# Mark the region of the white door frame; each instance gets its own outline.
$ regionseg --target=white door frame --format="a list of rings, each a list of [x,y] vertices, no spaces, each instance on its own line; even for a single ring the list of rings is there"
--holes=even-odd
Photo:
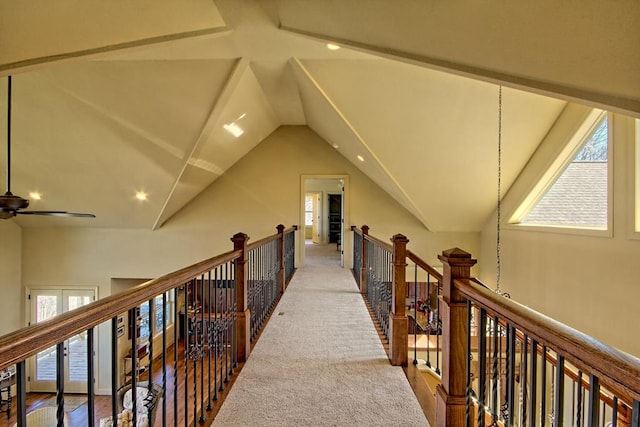
[[[343,174],[302,174],[300,186],[299,224],[302,224],[302,233],[304,233],[305,215],[305,194],[308,192],[313,192],[313,190],[306,191],[306,179],[313,179],[343,180],[344,194],[342,200],[343,205],[342,218],[342,244],[341,248],[343,255],[343,267],[352,269],[352,236],[348,228],[350,223],[349,218],[350,199],[349,184],[349,175]],[[304,266],[305,258],[304,238],[298,238],[296,246],[296,265],[300,267]]]

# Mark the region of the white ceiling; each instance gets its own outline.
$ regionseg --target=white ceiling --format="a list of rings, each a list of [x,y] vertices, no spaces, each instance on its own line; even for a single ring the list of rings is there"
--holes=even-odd
[[[42,32],[43,41],[25,32],[23,25],[46,21],[46,10],[54,9],[43,0],[36,6],[9,7],[7,0],[0,0],[0,16],[14,15],[0,22],[0,44],[13,30],[23,39],[24,49],[15,48],[16,42],[0,54],[0,74],[13,74],[13,133],[12,193],[27,197],[32,190],[41,191],[44,200],[32,201],[30,209],[95,212],[97,219],[29,217],[14,218],[23,227],[69,226],[157,228],[281,125],[308,125],[413,214],[431,231],[478,231],[496,206],[497,121],[498,85],[352,49],[328,50],[325,42],[279,29],[279,5],[272,1],[238,0],[197,1],[179,12],[170,8],[137,27],[135,10],[118,19],[122,28],[136,27],[136,31],[93,30],[106,22],[88,6],[105,3],[98,0],[87,0],[87,9],[73,10],[74,0],[65,0],[56,6],[80,15],[72,20],[61,15]],[[511,185],[565,106],[565,101],[504,87],[503,142],[503,192]],[[0,131],[6,135],[6,78],[0,78]],[[246,132],[235,139],[222,126],[236,121]],[[137,190],[145,191],[150,199],[142,204],[132,197]],[[290,25],[298,18],[290,12],[297,2],[286,2]],[[4,175],[6,166],[3,151],[0,171]]]

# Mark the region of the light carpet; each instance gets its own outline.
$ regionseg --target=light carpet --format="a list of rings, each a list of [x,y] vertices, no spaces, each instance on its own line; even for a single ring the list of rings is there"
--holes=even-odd
[[[333,244],[333,251],[320,247],[316,247],[334,260],[330,262],[321,255],[315,259],[308,249],[306,266],[298,270],[216,417],[214,426],[426,426],[428,423],[400,367],[391,366],[350,271],[339,266],[339,256]]]

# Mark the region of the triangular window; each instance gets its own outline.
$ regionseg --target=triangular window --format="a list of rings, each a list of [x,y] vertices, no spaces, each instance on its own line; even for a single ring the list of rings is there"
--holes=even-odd
[[[584,137],[581,144],[577,147],[578,152],[562,171],[520,222],[525,225],[578,228],[606,230],[608,226],[608,121],[605,114],[591,129]]]

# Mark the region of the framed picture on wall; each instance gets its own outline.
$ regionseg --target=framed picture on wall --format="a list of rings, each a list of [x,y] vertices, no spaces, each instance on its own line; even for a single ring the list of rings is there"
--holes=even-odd
[[[123,336],[124,334],[125,326],[123,325],[117,327],[117,336],[118,338]]]

